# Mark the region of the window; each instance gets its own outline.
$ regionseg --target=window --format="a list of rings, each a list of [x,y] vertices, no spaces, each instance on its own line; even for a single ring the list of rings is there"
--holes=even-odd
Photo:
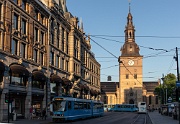
[[[37,41],[38,41],[38,28],[35,28],[34,35],[34,40]]]
[[[126,79],[129,79],[129,74],[126,74]]]
[[[54,30],[54,19],[52,17],[51,22],[51,30]]]
[[[40,64],[43,65],[44,65],[44,53],[42,51],[40,54]]]
[[[35,10],[35,19],[39,20],[38,19],[38,10]]]
[[[71,110],[71,101],[68,101],[68,110]]]
[[[27,78],[23,77],[18,77],[17,75],[13,74],[12,75],[11,80],[11,84],[16,85],[22,86],[26,86],[26,84]]]
[[[54,65],[54,52],[51,52],[50,57],[51,66],[52,65]]]
[[[59,58],[60,58],[58,54],[56,57],[56,67],[60,68],[59,67]]]
[[[77,38],[74,38],[74,57],[78,58],[79,51],[78,50],[78,45],[79,47],[78,42]]]
[[[62,51],[64,51],[64,28],[62,28]]]
[[[66,70],[68,73],[68,69],[69,61],[66,61]]]
[[[41,32],[41,37],[40,35],[41,40],[41,44],[44,45],[44,32]]]
[[[22,33],[25,34],[26,34],[26,20],[22,19],[22,24],[21,29],[22,27]]]
[[[54,32],[52,30],[51,35],[51,43],[54,44]]]
[[[38,60],[37,56],[38,58],[38,50],[34,49],[33,54],[34,63],[35,61],[37,64],[37,58]]]
[[[18,45],[18,40],[14,39],[12,39],[11,46],[11,53],[15,55],[17,55]]]
[[[60,38],[59,40],[60,31],[59,26],[60,28],[60,24],[57,24],[57,48],[59,48],[60,44],[60,40],[59,42]]]
[[[21,46],[21,57],[24,58],[25,58],[25,52],[26,54],[25,48],[26,50],[26,44],[22,43]]]
[[[16,14],[14,14],[14,29],[18,30],[18,17],[20,17]]]
[[[68,39],[69,33],[67,31],[66,38],[66,52],[68,55],[68,48],[69,50],[68,42],[69,44]]]
[[[78,102],[74,102],[74,109],[79,109],[79,105]]]
[[[45,16],[41,15],[41,19],[40,20],[41,24],[44,24],[44,17]]]
[[[22,6],[21,4],[22,8],[22,9],[26,10],[26,0],[22,0]]]
[[[61,69],[65,70],[64,69],[64,58],[62,58],[61,67]]]
[[[134,79],[137,79],[137,74],[134,74]]]

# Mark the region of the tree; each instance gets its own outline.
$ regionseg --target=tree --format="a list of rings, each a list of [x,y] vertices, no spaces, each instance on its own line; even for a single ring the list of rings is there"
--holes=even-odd
[[[155,88],[154,93],[159,96],[159,100],[160,98],[162,105],[164,100],[164,98],[165,100],[164,95],[167,88],[167,98],[172,97],[173,92],[175,91],[176,85],[176,79],[177,79],[175,75],[171,73],[167,74],[164,78],[163,81],[160,85]]]

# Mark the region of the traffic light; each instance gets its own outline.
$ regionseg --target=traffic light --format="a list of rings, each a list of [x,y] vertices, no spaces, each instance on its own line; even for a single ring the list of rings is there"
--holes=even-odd
[[[13,102],[13,98],[9,96],[11,95],[7,93],[5,95],[5,103],[12,103]]]
[[[9,99],[9,96],[6,92],[5,97],[5,103],[8,103]]]

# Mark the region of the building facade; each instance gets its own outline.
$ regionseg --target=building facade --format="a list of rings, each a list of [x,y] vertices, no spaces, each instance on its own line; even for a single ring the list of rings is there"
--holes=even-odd
[[[105,105],[106,104],[118,104],[119,99],[118,101],[117,97],[119,92],[119,82],[101,82],[101,101],[103,101]]]
[[[66,95],[78,98],[91,99],[99,100],[100,88],[100,64],[96,61],[94,53],[91,50],[90,37],[84,33],[82,21],[79,27],[79,22],[78,18],[73,16],[67,9],[65,0],[0,0],[0,78],[0,121],[7,119],[8,115],[8,109],[10,114],[14,108],[18,117],[27,118],[29,114],[29,109],[32,105],[37,111],[41,111],[43,108],[47,108],[47,112],[49,112],[48,106],[52,98],[56,95]],[[6,94],[13,101],[6,104],[5,100]]]
[[[159,108],[161,104],[159,98],[157,97],[159,96],[154,93],[155,88],[160,85],[160,80],[156,81],[151,81],[143,82],[142,93],[142,101],[146,102],[148,106],[148,108],[152,109],[155,108],[153,109]],[[105,105],[106,104],[119,104],[118,94],[119,92],[119,83],[117,82],[101,82],[101,101],[103,101]]]

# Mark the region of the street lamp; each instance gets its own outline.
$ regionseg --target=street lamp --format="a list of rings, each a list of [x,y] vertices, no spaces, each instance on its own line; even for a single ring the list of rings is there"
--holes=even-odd
[[[163,88],[162,86],[163,92],[162,96],[163,104],[166,104],[167,96],[167,88],[166,90],[166,94],[165,92],[164,88],[165,90],[164,81],[165,77],[164,79],[164,73],[161,79],[163,82]]]

